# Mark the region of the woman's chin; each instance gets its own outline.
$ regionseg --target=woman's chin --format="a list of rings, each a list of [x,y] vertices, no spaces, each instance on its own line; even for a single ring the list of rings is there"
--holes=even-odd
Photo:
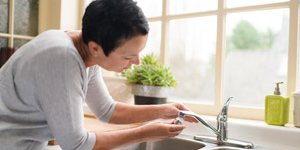
[[[112,71],[119,73],[120,73],[126,70],[128,68],[121,68],[123,69],[114,70]]]

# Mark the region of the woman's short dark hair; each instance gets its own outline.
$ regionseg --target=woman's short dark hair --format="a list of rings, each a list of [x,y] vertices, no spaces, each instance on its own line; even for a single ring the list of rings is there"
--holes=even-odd
[[[84,43],[88,44],[89,41],[93,41],[100,45],[103,50],[105,55],[107,56],[116,48],[122,45],[126,41],[136,36],[143,35],[147,35],[149,31],[149,26],[146,18],[141,9],[137,5],[135,1],[129,0],[93,0],[86,9],[82,21],[82,35]]]

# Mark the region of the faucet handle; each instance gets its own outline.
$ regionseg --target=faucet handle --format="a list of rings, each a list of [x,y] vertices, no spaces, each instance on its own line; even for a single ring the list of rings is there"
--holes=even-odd
[[[227,120],[228,112],[229,104],[231,100],[233,97],[229,97],[224,104],[224,105],[221,111],[218,116],[218,120],[220,121],[223,120],[223,121]]]

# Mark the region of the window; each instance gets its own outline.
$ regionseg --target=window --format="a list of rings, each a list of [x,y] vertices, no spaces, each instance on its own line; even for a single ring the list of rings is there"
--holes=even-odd
[[[151,31],[149,32],[148,39],[145,49],[142,51],[141,55],[147,54],[152,52],[157,56],[161,55],[160,54],[161,38],[161,21],[156,21],[158,22],[149,22],[149,26]]]
[[[137,0],[139,6],[144,10],[151,26],[150,35],[155,35],[155,38],[150,38],[145,51],[154,51],[158,53],[157,49],[159,46],[160,60],[171,67],[179,83],[179,87],[173,91],[169,100],[183,102],[195,112],[210,115],[217,115],[222,107],[224,100],[230,96],[235,97],[232,102],[229,115],[233,117],[263,120],[264,116],[264,99],[266,95],[273,94],[275,84],[278,80],[286,82],[281,88],[283,95],[290,95],[296,88],[300,84],[295,82],[300,78],[299,71],[299,54],[297,46],[299,33],[298,29],[300,0],[225,0],[213,0],[209,1],[199,0],[157,0],[153,1],[143,0]],[[157,6],[158,10],[153,8],[148,6]],[[158,25],[153,28],[151,24]]]
[[[264,96],[273,94],[276,82],[282,81],[286,84],[281,85],[280,89],[282,94],[286,96],[288,53],[289,12],[288,9],[271,9],[273,10],[256,11],[236,13],[227,14],[226,23],[226,58],[224,64],[224,98],[234,96],[236,101],[232,100],[232,106],[236,104],[238,106],[264,108]]]
[[[201,17],[181,19],[171,20],[169,23],[169,33],[168,44],[167,46],[169,50],[168,56],[170,66],[173,73],[175,77],[178,81],[178,88],[174,89],[171,94],[171,99],[178,100],[184,98],[184,100],[192,102],[196,100],[199,102],[213,104],[214,96],[214,82],[215,74],[214,70],[215,60],[216,38],[216,34],[217,16],[207,16],[205,17]]]
[[[138,1],[138,5],[143,9],[144,14],[148,17],[157,17],[161,16],[162,12],[162,0],[150,0],[152,1],[146,0],[141,1],[143,2]],[[154,8],[156,9],[153,9]]]
[[[38,33],[38,0],[3,0],[1,1],[0,2],[0,15],[1,13],[0,20],[0,47],[20,47],[27,42],[34,38]]]

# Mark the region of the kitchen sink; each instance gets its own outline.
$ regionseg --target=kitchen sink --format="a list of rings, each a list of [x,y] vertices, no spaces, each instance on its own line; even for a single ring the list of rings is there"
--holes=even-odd
[[[200,142],[185,138],[179,137],[175,138],[171,138],[160,141],[150,142],[146,142],[139,144],[129,146],[121,148],[113,149],[116,150],[196,150],[204,148],[206,146],[204,143]]]
[[[199,141],[193,139],[193,136],[185,135],[180,135],[174,138],[171,138],[160,141],[150,142],[146,142],[125,147],[114,149],[112,150],[283,150],[281,149],[264,147],[262,146],[255,146],[254,149],[248,149],[230,146],[224,145],[219,145],[207,142]],[[58,145],[56,146],[49,146],[44,150],[62,150]]]
[[[246,150],[242,148],[228,146],[224,145],[218,145],[211,143],[204,142],[195,140],[194,141],[192,136],[182,135],[180,135],[175,138],[171,138],[160,141],[150,142],[146,142],[129,146],[115,149],[113,150]]]
[[[146,143],[146,148],[143,150],[168,150],[166,149],[175,150],[197,150],[202,148],[206,146],[205,144],[198,142],[182,138],[170,138],[172,139],[167,139],[162,141],[154,142],[150,142]]]
[[[240,148],[230,147],[224,147],[226,146],[222,147],[224,146],[220,146],[218,147],[210,148],[210,150],[246,150],[244,148]]]
[[[198,141],[193,139],[193,136],[187,135],[182,135],[182,134],[174,138],[171,138],[160,141],[150,142],[146,142],[125,147],[114,149],[112,150],[279,150],[281,149],[277,149],[259,146],[256,145],[253,149],[249,149],[231,146],[223,145],[219,145],[212,143],[202,141]]]

